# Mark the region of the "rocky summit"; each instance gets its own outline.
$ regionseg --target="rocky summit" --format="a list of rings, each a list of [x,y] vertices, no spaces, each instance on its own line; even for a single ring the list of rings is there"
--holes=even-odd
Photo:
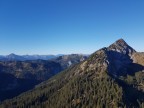
[[[123,39],[120,39],[118,40],[114,43],[108,47],[108,50],[110,50],[118,52],[122,54],[125,54],[130,56],[134,53],[136,52],[133,48],[128,45]]]
[[[88,70],[94,70],[98,72],[105,71],[106,71],[110,74],[114,76],[121,75],[125,75],[129,73],[130,73],[130,69],[132,70],[134,70],[130,68],[135,68],[139,65],[140,68],[141,66],[140,71],[143,67],[143,65],[142,61],[144,61],[143,59],[139,59],[143,56],[144,56],[142,52],[141,54],[137,52],[131,47],[122,39],[119,39],[108,47],[103,48],[97,51],[93,54],[91,55],[90,59],[82,64],[82,66],[83,68],[85,64],[86,66],[87,64]],[[138,62],[139,64],[135,63]],[[137,66],[134,66],[135,65]]]
[[[38,85],[33,89],[14,98],[10,100],[7,100],[1,103],[0,107],[3,108],[144,108],[144,71],[143,73],[144,67],[144,53],[137,52],[131,47],[121,38],[108,47],[103,48],[99,50],[94,53],[87,59],[74,66],[73,66],[42,83]]]

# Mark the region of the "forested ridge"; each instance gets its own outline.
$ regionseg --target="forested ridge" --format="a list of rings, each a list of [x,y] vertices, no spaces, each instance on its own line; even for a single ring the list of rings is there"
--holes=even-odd
[[[76,65],[69,68],[46,81],[38,85],[33,89],[18,96],[12,99],[2,102],[0,106],[2,108],[144,108],[144,71],[143,73],[144,68],[142,62],[138,62],[139,58],[143,62],[143,58],[135,53],[137,52],[127,44],[124,40],[120,39],[113,44],[106,48],[102,48],[94,53],[86,60]],[[138,56],[132,56],[136,54]]]

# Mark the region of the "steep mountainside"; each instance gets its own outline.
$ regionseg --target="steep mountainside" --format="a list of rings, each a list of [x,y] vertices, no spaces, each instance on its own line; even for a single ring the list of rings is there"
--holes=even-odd
[[[48,60],[50,61],[42,60],[20,61],[0,61],[0,72],[7,73],[9,73],[13,75],[17,78],[32,79],[43,81],[46,80],[52,76],[63,70],[68,68],[69,67],[87,59],[87,56],[80,55],[76,54],[72,54],[70,55],[66,55],[55,58],[57,59]]]
[[[142,58],[135,55],[139,54],[132,48],[122,39],[120,39],[113,44],[106,48],[102,48],[94,53],[86,60],[62,72],[50,79],[38,85],[32,90],[22,94],[21,95],[10,100],[5,101],[1,103],[0,107],[5,108],[29,108],[27,107],[34,108],[119,108],[133,108],[131,107],[140,108],[144,108],[144,79],[143,81],[144,73],[142,72],[144,69],[143,61],[139,62],[138,58]]]
[[[64,57],[61,57],[62,59],[57,60],[53,61],[38,60],[28,61],[0,61],[0,82],[5,86],[0,86],[0,94],[4,94],[2,95],[0,95],[0,101],[2,101],[5,99],[11,98],[18,95],[19,94],[30,89],[31,89],[37,84],[41,82],[46,80],[55,75],[61,71],[79,62],[82,56],[79,57],[77,54],[77,56],[69,55],[69,57],[66,62],[64,59]],[[71,65],[65,65],[63,68],[63,64],[68,64],[69,61],[67,61],[72,59],[74,62],[71,63]],[[15,85],[16,86],[11,86],[11,85]],[[60,60],[60,62],[58,61]],[[4,74],[4,78],[3,76]],[[7,89],[8,88],[10,89]]]
[[[6,61],[0,62],[0,97],[0,101],[2,101],[6,99],[11,98],[20,94],[21,93],[33,88],[35,85],[43,81],[48,79],[56,74],[62,70],[62,69],[59,63],[57,63],[50,61],[46,61],[39,60],[35,61],[22,61],[24,62],[18,61]]]
[[[10,74],[6,73],[0,73],[0,101],[10,98],[11,98],[18,95],[19,94],[33,88],[34,86],[35,85],[41,82],[36,80],[30,79],[23,79],[17,78],[14,76]]]

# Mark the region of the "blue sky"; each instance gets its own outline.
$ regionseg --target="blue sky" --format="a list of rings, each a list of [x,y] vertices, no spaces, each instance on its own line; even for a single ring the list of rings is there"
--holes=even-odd
[[[61,54],[80,53],[89,54],[105,46],[109,45],[118,39],[121,38],[125,39],[126,42],[138,51],[144,51],[144,0],[0,0],[0,55],[5,55],[10,53],[23,54]]]

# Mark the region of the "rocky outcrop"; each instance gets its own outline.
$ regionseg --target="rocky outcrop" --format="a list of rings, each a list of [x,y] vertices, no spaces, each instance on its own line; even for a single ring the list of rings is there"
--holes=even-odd
[[[117,52],[122,54],[132,56],[135,52],[136,54],[136,51],[126,43],[123,39],[120,39],[118,40],[114,43],[108,47],[108,50]]]
[[[91,55],[89,59],[85,62],[81,64],[81,69],[84,70],[85,70],[85,67],[87,71],[91,70],[95,70],[95,72],[107,72],[115,77],[120,75],[124,75],[128,74],[133,73],[136,71],[142,70],[144,62],[144,55],[143,53],[141,54],[137,52],[131,47],[122,39],[120,39],[118,40],[108,47],[103,48],[97,51]],[[135,70],[134,68],[135,66]]]

